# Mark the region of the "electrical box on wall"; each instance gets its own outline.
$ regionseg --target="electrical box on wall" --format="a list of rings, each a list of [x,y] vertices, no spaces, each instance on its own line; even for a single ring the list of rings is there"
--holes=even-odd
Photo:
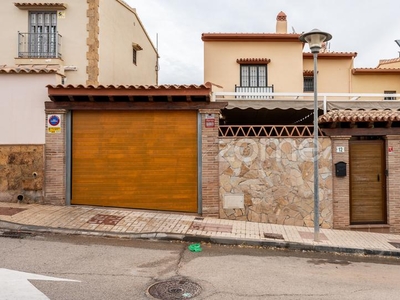
[[[337,177],[345,177],[347,175],[346,166],[347,164],[345,162],[341,161],[342,162],[337,162],[335,165],[335,173]]]

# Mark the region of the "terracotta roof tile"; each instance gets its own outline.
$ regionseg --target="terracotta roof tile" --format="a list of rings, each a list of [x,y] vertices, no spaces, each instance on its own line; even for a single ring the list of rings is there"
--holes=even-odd
[[[60,69],[59,65],[20,65],[14,66],[0,65],[0,73],[5,74],[15,74],[24,73],[28,74],[51,73],[57,73],[61,75]]]
[[[352,74],[369,74],[371,73],[380,74],[387,73],[385,74],[391,73],[400,74],[400,68],[353,68],[352,70]]]
[[[68,8],[66,7],[68,6],[64,3],[59,3],[37,2],[17,2],[13,4],[20,9],[29,9],[33,7],[44,8],[48,7],[51,8],[55,8],[60,10]]]
[[[396,121],[400,121],[400,111],[396,110],[355,110],[357,111],[349,110],[333,110],[319,117],[319,123],[347,122],[379,122]]]
[[[110,102],[114,103],[121,102],[152,102],[156,103],[183,102],[210,102],[212,84],[206,83],[199,85],[192,84],[190,85],[85,85],[81,84],[75,85],[70,84],[66,85],[47,85],[49,98],[54,102]]]
[[[84,85],[80,84],[74,85],[70,84],[66,85],[48,85],[47,88],[60,89],[95,89],[99,90],[104,89],[115,89],[124,90],[122,89],[131,90],[174,90],[197,89],[211,89],[211,84],[209,83],[199,85],[194,84],[186,85]]]
[[[267,58],[240,58],[236,60],[237,63],[242,64],[268,64],[271,60]]]
[[[312,70],[303,70],[303,76],[313,76],[314,75],[314,71]]]
[[[322,52],[318,54],[318,58],[343,58],[345,57],[350,58],[354,58],[357,56],[357,52]],[[310,52],[304,52],[303,55],[304,58],[313,58],[313,54]]]
[[[394,63],[399,62],[400,62],[400,56],[399,58],[385,59],[379,60],[379,63],[378,68],[381,65]]]
[[[263,41],[284,42],[297,42],[302,43],[299,39],[300,34],[294,33],[202,33],[202,41],[223,41],[246,42]]]

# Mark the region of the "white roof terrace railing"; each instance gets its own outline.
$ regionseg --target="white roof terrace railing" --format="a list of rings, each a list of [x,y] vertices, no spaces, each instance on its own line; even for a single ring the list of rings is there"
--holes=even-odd
[[[248,108],[261,109],[261,108],[274,109],[278,108],[285,109],[313,109],[314,101],[314,93],[260,93],[238,92],[212,92],[211,97],[211,101],[221,101],[228,102],[228,108],[239,108],[244,109]],[[385,109],[400,110],[400,94],[380,93],[318,93],[318,105],[325,113],[329,110],[338,109]]]

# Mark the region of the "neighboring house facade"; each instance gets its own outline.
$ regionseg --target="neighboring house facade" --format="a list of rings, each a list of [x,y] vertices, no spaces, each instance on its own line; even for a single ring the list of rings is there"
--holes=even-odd
[[[113,84],[128,85],[132,84],[145,85],[157,85],[158,75],[158,54],[135,10],[120,0],[67,0],[59,3],[49,2],[17,2],[9,0],[3,0],[0,4],[0,17],[3,23],[8,25],[0,32],[0,38],[4,41],[0,57],[0,128],[2,128],[0,138],[0,201],[20,201],[35,202],[43,201],[45,142],[46,125],[47,121],[44,102],[48,99],[47,85],[68,84],[81,84],[87,86],[109,85]]]
[[[224,218],[304,226],[313,226],[313,171],[312,138],[314,75],[312,54],[303,51],[305,46],[299,39],[300,34],[287,32],[287,17],[282,11],[277,17],[276,33],[205,33],[201,36],[204,43],[204,81],[213,83],[213,101],[227,101],[229,105],[220,112],[220,153],[219,157],[220,185],[220,217]],[[400,86],[400,58],[381,60],[377,68],[353,68],[357,53],[331,52],[325,45],[318,56],[318,91],[320,132],[318,161],[319,169],[320,226],[328,228],[341,228],[383,231],[400,231],[400,189],[397,183],[400,177],[400,119],[399,102]]]

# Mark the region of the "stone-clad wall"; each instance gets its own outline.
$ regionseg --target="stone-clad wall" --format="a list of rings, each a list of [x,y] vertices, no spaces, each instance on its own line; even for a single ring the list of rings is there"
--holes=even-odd
[[[313,157],[312,153],[313,143],[313,138],[245,138],[241,139],[220,139],[219,163],[220,177],[220,218],[302,226],[313,226],[314,188],[313,181]],[[330,138],[319,138],[319,177],[320,223],[322,228],[333,228],[332,177],[332,165],[331,142]]]
[[[44,157],[44,145],[8,145],[0,147],[0,201],[5,202],[16,202],[19,200],[26,203],[42,202],[43,198],[43,179]]]

